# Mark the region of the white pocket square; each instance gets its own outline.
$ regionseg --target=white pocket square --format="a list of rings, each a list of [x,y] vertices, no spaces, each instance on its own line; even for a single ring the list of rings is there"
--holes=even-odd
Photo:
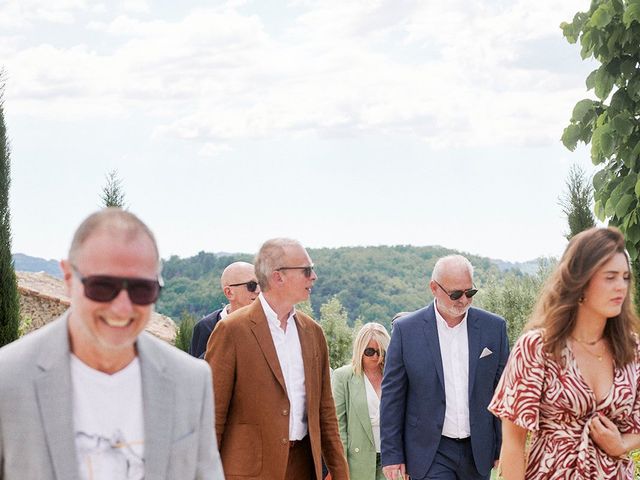
[[[486,346],[481,353],[479,359],[481,359],[490,355],[494,353],[489,349]]]

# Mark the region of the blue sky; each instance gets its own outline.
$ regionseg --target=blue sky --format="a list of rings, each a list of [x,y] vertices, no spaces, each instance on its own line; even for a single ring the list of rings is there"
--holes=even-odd
[[[325,0],[200,2],[52,0],[6,0],[0,4],[0,60],[6,74],[5,115],[12,148],[12,226],[14,251],[57,260],[65,255],[74,228],[97,207],[106,173],[115,168],[122,180],[128,206],[155,230],[163,257],[192,255],[200,251],[254,252],[267,237],[292,236],[310,247],[396,244],[439,245],[514,262],[563,252],[566,223],[557,202],[572,161],[593,173],[587,148],[570,153],[558,141],[576,101],[589,96],[583,81],[595,65],[580,60],[579,48],[564,41],[558,24],[590,6],[587,0],[450,0]]]

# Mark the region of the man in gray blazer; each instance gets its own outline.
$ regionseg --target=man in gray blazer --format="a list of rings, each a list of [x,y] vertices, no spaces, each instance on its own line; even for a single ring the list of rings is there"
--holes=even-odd
[[[87,479],[132,480],[224,479],[214,432],[211,374],[208,365],[168,345],[144,332],[161,287],[159,255],[155,239],[147,226],[131,213],[111,208],[93,214],[84,221],[75,233],[68,257],[61,265],[71,301],[70,309],[58,319],[0,350],[0,480],[83,480]]]

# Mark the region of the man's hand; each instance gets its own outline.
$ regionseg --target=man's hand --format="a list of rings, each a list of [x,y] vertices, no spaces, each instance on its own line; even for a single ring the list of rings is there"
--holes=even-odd
[[[382,469],[386,479],[391,480],[408,480],[409,476],[405,472],[405,464],[397,464],[393,465],[383,466]]]
[[[622,437],[616,425],[605,416],[599,413],[591,419],[590,426],[590,436],[597,446],[606,452],[610,457],[620,457],[627,453]]]

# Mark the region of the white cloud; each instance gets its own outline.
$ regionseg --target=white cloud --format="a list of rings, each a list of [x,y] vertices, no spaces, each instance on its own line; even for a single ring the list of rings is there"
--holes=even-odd
[[[15,29],[28,27],[39,21],[53,23],[66,24],[70,24],[75,20],[77,13],[85,10],[89,7],[87,1],[83,0],[50,0],[46,1],[36,0],[5,0],[0,5],[0,28]]]
[[[151,2],[148,0],[121,0],[120,4],[123,11],[131,13],[151,13]]]
[[[221,144],[205,143],[203,147],[200,149],[199,154],[202,157],[210,158],[214,158],[219,156],[223,153],[231,151],[231,147],[225,144]]]
[[[17,110],[39,115],[87,116],[114,115],[137,110],[154,119],[156,135],[167,135],[202,142],[201,152],[217,151],[218,145],[245,139],[314,132],[321,136],[401,133],[415,135],[435,146],[521,144],[557,141],[559,124],[567,120],[571,103],[583,96],[567,79],[573,73],[524,64],[520,60],[545,39],[562,42],[558,24],[583,6],[578,0],[568,0],[560,6],[552,0],[504,2],[453,0],[449,2],[401,0],[297,2],[303,11],[280,36],[270,36],[262,18],[244,13],[247,2],[229,2],[219,7],[195,10],[177,21],[129,17],[126,11],[152,14],[147,1],[126,3],[111,21],[96,16],[88,27],[104,39],[99,48],[86,45],[67,47],[44,45],[15,49],[6,61],[14,84],[10,90]],[[87,6],[84,2],[68,0],[50,8],[63,16]]]

